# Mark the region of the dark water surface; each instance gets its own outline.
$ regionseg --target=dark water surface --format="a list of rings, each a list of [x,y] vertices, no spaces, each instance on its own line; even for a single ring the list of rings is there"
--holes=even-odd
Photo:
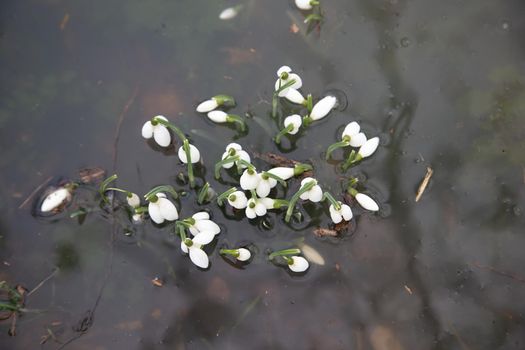
[[[217,19],[221,10],[237,3],[207,0],[112,0],[108,1],[4,0],[0,6],[0,279],[32,289],[58,267],[59,271],[27,299],[26,308],[35,311],[19,317],[16,337],[8,337],[9,322],[0,323],[1,349],[53,349],[78,336],[67,349],[488,349],[525,349],[525,217],[525,4],[521,1],[459,0],[431,1],[378,0],[322,1],[326,19],[321,30],[305,35],[301,14],[290,1],[247,0],[237,18],[227,22]],[[325,163],[322,152],[339,137],[341,127],[352,120],[360,121],[368,135],[380,135],[383,144],[375,156],[350,172],[367,179],[365,186],[382,205],[378,215],[356,212],[356,230],[339,239],[316,239],[312,229],[329,225],[328,211],[316,205],[305,205],[306,222],[286,227],[279,212],[269,214],[275,228],[268,232],[258,222],[227,219],[216,205],[207,205],[223,229],[217,245],[251,242],[259,249],[252,263],[241,269],[233,268],[213,250],[210,269],[202,272],[180,253],[178,240],[148,222],[129,237],[119,229],[111,245],[111,220],[94,212],[81,224],[65,214],[52,221],[32,217],[31,203],[19,208],[32,191],[52,175],[76,178],[77,169],[92,165],[112,170],[116,122],[127,104],[118,144],[117,170],[120,186],[143,194],[156,184],[175,183],[176,174],[184,170],[173,153],[163,154],[140,138],[140,128],[152,115],[163,114],[186,131],[203,153],[207,179],[218,192],[230,185],[213,181],[212,165],[237,133],[232,129],[215,125],[193,111],[198,101],[219,93],[232,94],[239,104],[233,112],[255,116],[248,120],[249,134],[236,140],[251,152],[280,152],[270,138],[279,130],[268,114],[276,69],[285,63],[303,76],[304,90],[318,96],[331,89],[343,90],[350,104],[304,132],[290,152],[288,139],[283,140],[287,158],[313,162],[316,176],[326,189],[339,194],[341,176],[335,162]],[[325,266],[312,264],[305,276],[295,276],[265,260],[265,251],[291,247],[301,238],[325,258]],[[429,165],[435,173],[421,201],[415,204],[415,192]],[[194,192],[182,200],[182,218],[199,211]],[[165,284],[157,288],[150,281],[158,276]],[[40,345],[49,328],[55,335]],[[291,33],[291,23],[297,23],[300,33]]]

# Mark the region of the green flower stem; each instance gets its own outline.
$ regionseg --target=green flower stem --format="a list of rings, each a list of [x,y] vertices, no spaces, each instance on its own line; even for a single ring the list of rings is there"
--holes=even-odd
[[[287,184],[285,180],[278,176],[274,174],[267,172],[262,172],[262,176],[264,180],[264,177],[271,178],[272,178],[279,182],[282,186],[286,188],[287,186]]]
[[[279,132],[275,137],[274,140],[276,144],[280,144],[281,138],[285,135],[292,131],[294,127],[293,124],[290,124],[281,130]]]
[[[220,177],[220,170],[223,165],[235,162],[239,160],[241,158],[237,155],[233,155],[235,156],[229,156],[224,159],[220,161],[215,164],[215,169],[214,174],[216,179],[219,179]]]
[[[217,197],[217,204],[220,206],[222,206],[223,200],[228,198],[231,194],[237,191],[237,188],[235,187],[233,187],[228,190],[224,192]]]
[[[188,139],[184,139],[183,144],[183,149],[186,155],[189,182],[190,186],[190,188],[194,188],[195,184],[195,181],[193,169],[193,164],[191,158],[191,154]]]
[[[310,3],[311,6],[316,6],[320,5],[320,2],[316,0],[311,0]]]
[[[280,256],[284,257],[290,255],[297,255],[301,253],[300,249],[294,248],[290,249],[287,249],[279,251],[274,252],[269,255],[269,260],[273,260],[275,257]]]
[[[348,193],[354,197],[359,193],[355,188],[351,187],[350,186],[347,190]]]
[[[144,195],[144,198],[150,202],[154,195],[156,198],[156,194],[160,192],[166,192],[170,193],[176,200],[178,198],[178,194],[174,188],[172,186],[168,185],[162,185],[152,188],[149,192]]]
[[[313,167],[309,164],[301,163],[297,163],[294,167],[294,176],[297,176],[302,174],[306,171],[309,171],[313,169]]]
[[[131,197],[132,195],[133,194],[129,191],[118,188],[113,187],[109,187],[105,189],[107,190],[105,191],[115,191],[123,193],[125,193],[127,197]]]
[[[245,131],[246,127],[246,125],[244,121],[240,116],[233,114],[228,114],[226,118],[226,121],[230,123],[234,123],[239,127],[241,132]]]
[[[279,81],[279,88],[273,93],[272,102],[272,117],[276,118],[277,114],[277,109],[279,97],[279,93],[293,85],[297,81],[294,79],[290,80],[290,81],[283,85],[280,84],[282,84],[282,80],[288,78],[288,73],[283,73],[280,78]]]
[[[357,185],[359,181],[358,178],[352,177],[354,178],[350,178],[348,183],[348,187],[356,187],[356,185]]]
[[[306,103],[306,107],[308,111],[308,115],[310,114],[313,108],[313,98],[311,94],[308,94],[307,96]]]
[[[325,191],[323,195],[323,200],[326,199],[333,205],[335,209],[339,211],[341,209],[341,205],[329,192]]]
[[[187,238],[184,225],[180,224],[182,223],[177,222],[176,224],[176,228],[180,237],[183,242],[187,240]]]
[[[350,145],[350,137],[346,136],[345,136],[342,141],[331,144],[327,149],[325,158],[327,161],[330,157],[331,153],[337,149],[346,147]]]
[[[246,168],[251,170],[252,171],[256,171],[255,165],[254,167],[251,163],[250,163],[242,159],[239,159],[238,162],[238,164],[244,165]]]
[[[99,193],[101,196],[104,202],[108,203],[108,200],[106,196],[105,195],[106,190],[107,192],[107,188],[111,182],[115,181],[118,177],[118,175],[117,174],[113,174],[113,175],[107,178],[103,181],[102,182],[99,187]]]
[[[197,201],[199,205],[202,205],[203,203],[206,199],[208,195],[209,187],[210,189],[210,184],[207,182],[206,182],[199,192]]]
[[[134,208],[134,212],[137,214],[141,214],[149,212],[148,211],[148,207],[142,206],[140,207]]]
[[[232,96],[220,94],[212,97],[217,103],[219,106],[223,106],[232,107],[236,105],[236,103],[233,97]]]
[[[312,13],[305,18],[304,23],[308,23],[316,21],[319,22],[323,21],[322,20],[322,16],[318,14]]]
[[[178,127],[171,123],[159,118],[154,117],[151,121],[152,125],[160,124],[172,130],[179,138],[181,142],[185,142],[183,141],[187,139],[185,135]]]
[[[363,158],[360,154],[355,152],[355,150],[353,150],[345,162],[342,167],[345,171],[350,167],[361,161]]]
[[[303,124],[306,128],[307,127],[313,122],[313,120],[309,115],[304,117],[303,118]]]
[[[251,198],[255,199],[256,201],[258,198],[255,190],[251,189],[253,190],[250,190],[251,196]]]
[[[287,207],[289,206],[289,202],[286,200],[278,199],[274,199],[273,209],[279,209],[283,207]]]
[[[313,188],[316,184],[316,181],[310,181],[301,187],[292,197],[289,202],[289,205],[286,214],[285,218],[285,222],[289,222],[296,204],[300,197],[300,195],[308,191]]]
[[[238,249],[220,249],[219,254],[224,255],[229,255],[236,258],[240,256],[239,255]]]

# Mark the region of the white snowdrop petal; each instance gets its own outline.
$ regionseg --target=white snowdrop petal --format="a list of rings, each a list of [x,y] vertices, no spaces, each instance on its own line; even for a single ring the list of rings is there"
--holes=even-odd
[[[188,252],[188,248],[186,244],[182,241],[181,242],[181,250],[185,253],[187,254]]]
[[[358,193],[355,197],[359,204],[365,209],[371,211],[377,211],[379,210],[379,206],[377,204],[372,198],[367,195],[362,193]]]
[[[352,219],[353,215],[351,208],[347,205],[346,204],[342,204],[340,212],[345,221],[349,221]]]
[[[250,170],[246,169],[243,173],[240,178],[240,185],[243,190],[251,190],[256,189],[259,183],[260,179],[260,177],[255,171],[251,174],[250,175]]]
[[[197,147],[191,144],[189,144],[190,151],[190,155],[192,163],[196,163],[200,161],[200,152]]]
[[[266,215],[267,211],[267,209],[265,205],[260,201],[257,201],[257,203],[254,209],[257,216],[262,216]]]
[[[246,208],[248,200],[244,192],[240,191],[237,191],[233,193],[228,197],[228,203],[233,207],[237,209],[242,209]],[[233,201],[229,198],[234,197],[235,197],[235,201]]]
[[[311,177],[308,177],[304,178],[301,182],[301,187],[308,183],[312,181],[316,181],[315,182],[317,185],[317,180]]]
[[[290,89],[294,89],[296,90],[301,88],[302,86],[302,80],[300,76],[294,73],[290,73],[288,77],[287,82],[293,80],[295,80],[294,84],[290,86]]]
[[[240,150],[242,151],[238,151],[237,153],[241,159],[247,162],[247,163],[251,163],[251,159],[249,155],[246,151]],[[246,168],[246,166],[245,165],[241,165],[241,168]]]
[[[225,123],[227,120],[228,114],[223,111],[217,110],[215,110],[208,113],[207,112],[207,117],[214,122],[219,123]]]
[[[194,226],[193,226],[189,227],[189,229],[190,233],[194,236],[198,234],[200,231]]]
[[[134,208],[140,206],[140,199],[137,194],[133,193],[132,192],[131,197],[126,196],[126,198],[128,205]]]
[[[142,132],[142,137],[146,139],[149,139],[153,137],[153,133],[154,129],[153,124],[152,126],[151,121],[147,121],[143,126],[142,129],[141,134]]]
[[[355,147],[360,147],[364,144],[366,143],[367,139],[364,133],[360,132],[351,137],[350,144],[350,146]]]
[[[157,197],[162,198],[166,198],[166,194],[162,192],[158,192],[156,195]]]
[[[247,206],[245,212],[247,218],[252,219],[256,218],[257,216],[257,215],[254,208],[249,208],[251,207]]]
[[[178,219],[178,212],[174,204],[169,200],[165,198],[159,198],[157,203],[161,214],[164,218],[165,219],[169,221],[173,221]]]
[[[211,111],[218,107],[218,104],[216,100],[214,99],[210,99],[205,101],[204,101],[197,106],[196,111],[202,113],[206,113]]]
[[[346,136],[352,137],[360,132],[360,126],[356,121],[349,123],[345,128],[342,134],[342,137],[340,138],[344,138]]]
[[[233,149],[237,151],[238,151],[242,150],[242,146],[240,144],[236,143],[231,143],[226,146],[226,150],[227,152],[231,149]]]
[[[190,260],[197,266],[204,269],[208,268],[209,264],[209,259],[207,255],[203,250],[199,248],[195,248],[191,247],[189,251]]]
[[[298,90],[290,88],[291,89],[287,89],[287,91],[284,97],[289,101],[296,104],[302,104],[305,102],[305,98],[304,97]]]
[[[299,256],[292,256],[293,263],[290,265],[288,265],[290,269],[294,272],[303,272],[307,270],[309,266],[309,265],[308,261],[304,258]]]
[[[150,202],[148,206],[148,212],[150,217],[154,222],[158,224],[162,224],[164,221],[165,220],[162,214],[161,213],[159,206],[157,203],[152,203]]]
[[[277,75],[279,78],[282,74],[283,73],[289,73],[293,70],[288,66],[281,66],[277,71]]]
[[[188,163],[186,154],[184,149],[181,145],[178,150],[178,155],[179,159],[182,163],[186,164]]]
[[[41,205],[40,211],[43,212],[48,212],[53,210],[61,205],[70,197],[70,191],[65,188],[61,188],[54,191],[47,196],[44,200]]]
[[[378,147],[379,143],[379,139],[378,137],[374,137],[374,138],[367,140],[365,144],[361,146],[358,153],[364,158],[371,156],[376,150]]]
[[[315,120],[319,120],[325,117],[334,107],[337,101],[337,99],[333,96],[326,96],[315,104],[313,107],[312,111],[310,114],[311,119],[315,121]]]
[[[192,216],[193,219],[197,221],[202,220],[209,220],[210,218],[209,213],[205,211],[200,211],[202,212],[198,212],[193,215]]]
[[[235,162],[230,162],[232,163],[227,163],[222,165],[223,168],[228,169],[232,167],[233,167],[234,163]],[[224,152],[222,156],[222,160],[223,160],[229,156],[229,153],[228,152]]]
[[[295,0],[295,3],[298,8],[302,10],[310,10],[312,9],[312,5],[310,3],[311,0]]]
[[[266,210],[273,209],[274,209],[274,206],[275,200],[270,198],[265,197],[267,198],[263,198],[259,199],[259,203],[260,202],[268,209]]]
[[[294,168],[280,167],[275,167],[277,168],[270,169],[268,172],[281,178],[284,180],[287,180],[293,177],[294,175]]]
[[[197,244],[201,246],[209,244],[214,239],[215,235],[215,233],[211,231],[202,231],[195,235],[195,237],[191,240],[196,244]]]
[[[216,223],[211,220],[200,220],[195,223],[195,227],[200,231],[209,231],[213,233],[215,235],[219,233],[220,233],[220,227]]]
[[[237,16],[238,12],[238,11],[235,7],[231,7],[223,10],[219,15],[219,19],[224,20],[228,20],[232,19]]]
[[[239,254],[239,255],[236,259],[240,261],[245,261],[249,260],[251,256],[251,252],[248,249],[244,248],[240,248],[236,250]]]
[[[320,202],[323,196],[323,192],[320,186],[319,185],[315,185],[309,192],[309,200],[313,202]]]
[[[155,141],[159,146],[163,147],[167,147],[170,145],[171,141],[171,136],[168,130],[165,126],[161,125],[157,125],[154,127],[153,136]]]
[[[308,191],[306,192],[305,192],[300,195],[300,199],[304,200],[308,200],[310,197],[310,192]]]
[[[300,127],[302,124],[302,119],[300,115],[295,114],[287,117],[286,117],[283,123],[285,127],[288,127],[290,124],[293,125],[293,128],[290,132],[289,130],[289,134],[295,134],[299,131]]]
[[[341,222],[343,218],[341,214],[337,211],[333,210],[335,211],[330,211],[330,215],[332,220],[334,223],[335,224],[337,224]]]
[[[267,197],[271,190],[271,188],[269,182],[265,180],[260,180],[256,188],[256,192],[257,194],[260,198],[264,198]]]

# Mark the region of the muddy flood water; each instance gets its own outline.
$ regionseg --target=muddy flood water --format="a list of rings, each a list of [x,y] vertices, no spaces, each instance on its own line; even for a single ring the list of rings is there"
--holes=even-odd
[[[313,10],[299,10],[292,0],[176,0],[109,0],[105,1],[3,0],[0,5],[0,282],[0,349],[221,349],[490,350],[525,349],[525,3],[521,0],[494,1],[490,0],[321,0],[322,23],[302,23]],[[285,222],[286,207],[249,221],[244,211],[217,205],[215,197],[198,204],[199,190],[207,181],[217,195],[240,183],[236,169],[220,170],[221,180],[214,179],[214,167],[231,141],[241,145],[258,171],[295,161],[310,164],[320,187],[353,208],[352,221],[334,228],[328,204],[299,201],[289,223]],[[172,185],[181,195],[174,201],[181,219],[205,209],[222,230],[205,248],[210,267],[199,269],[183,251],[173,223],[155,224],[146,216],[141,224],[131,222],[123,193],[113,192],[108,204],[103,203],[97,189],[102,178],[118,173],[114,186],[143,195],[156,185]],[[305,114],[305,108],[279,99],[276,118],[271,116],[276,71],[285,64],[302,78],[304,97],[311,92],[314,103],[324,96],[336,96],[338,103],[326,117],[275,144],[274,139],[288,114]],[[179,127],[200,151],[202,161],[195,165],[196,188],[190,187],[177,151],[182,144],[173,133],[173,145],[165,149],[140,136],[143,124],[158,114]],[[344,127],[355,120],[367,136],[381,139],[376,153],[345,171],[340,167],[353,148],[338,149],[326,161],[326,147],[340,140]],[[234,96],[237,105],[227,110],[245,120],[246,131],[229,124],[216,124],[195,109],[199,103],[219,93]],[[38,213],[44,190],[70,182],[81,183],[64,210],[52,216]],[[310,263],[306,272],[294,273],[281,260],[269,261],[270,252],[297,247]],[[352,177],[360,180],[356,188],[379,203],[379,212],[364,210],[346,191]],[[289,200],[302,184],[300,178],[291,178],[286,188],[278,183],[269,196]],[[241,247],[250,249],[252,257],[246,264],[220,255],[219,249]],[[417,203],[416,194],[429,169],[433,171]],[[234,6],[234,18],[219,19],[219,13]]]

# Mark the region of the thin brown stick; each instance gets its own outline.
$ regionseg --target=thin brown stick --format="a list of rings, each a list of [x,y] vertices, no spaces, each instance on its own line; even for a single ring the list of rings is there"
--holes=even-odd
[[[18,208],[18,209],[22,209],[35,195],[37,193],[46,185],[50,182],[53,177],[54,176],[51,176],[48,178],[35,189],[20,205]]]
[[[481,269],[487,270],[500,275],[514,280],[521,283],[525,283],[525,278],[515,275],[514,274],[499,270],[495,268],[494,267],[481,265],[476,262],[475,262],[468,264]]]
[[[115,131],[114,137],[113,150],[113,162],[112,169],[114,173],[116,169],[117,158],[118,152],[118,143],[120,136],[120,130],[128,110],[134,101],[137,95],[139,90],[138,83],[135,87],[133,92],[131,96],[127,101],[122,110],[119,116]]]
[[[417,202],[419,201],[427,186],[433,174],[433,170],[429,167],[427,167],[427,171],[425,176],[418,189],[417,194],[415,200]]]
[[[31,296],[30,295],[35,292],[41,287],[49,280],[59,271],[57,267],[49,276],[48,276],[40,282],[37,286],[27,293],[27,296]]]

